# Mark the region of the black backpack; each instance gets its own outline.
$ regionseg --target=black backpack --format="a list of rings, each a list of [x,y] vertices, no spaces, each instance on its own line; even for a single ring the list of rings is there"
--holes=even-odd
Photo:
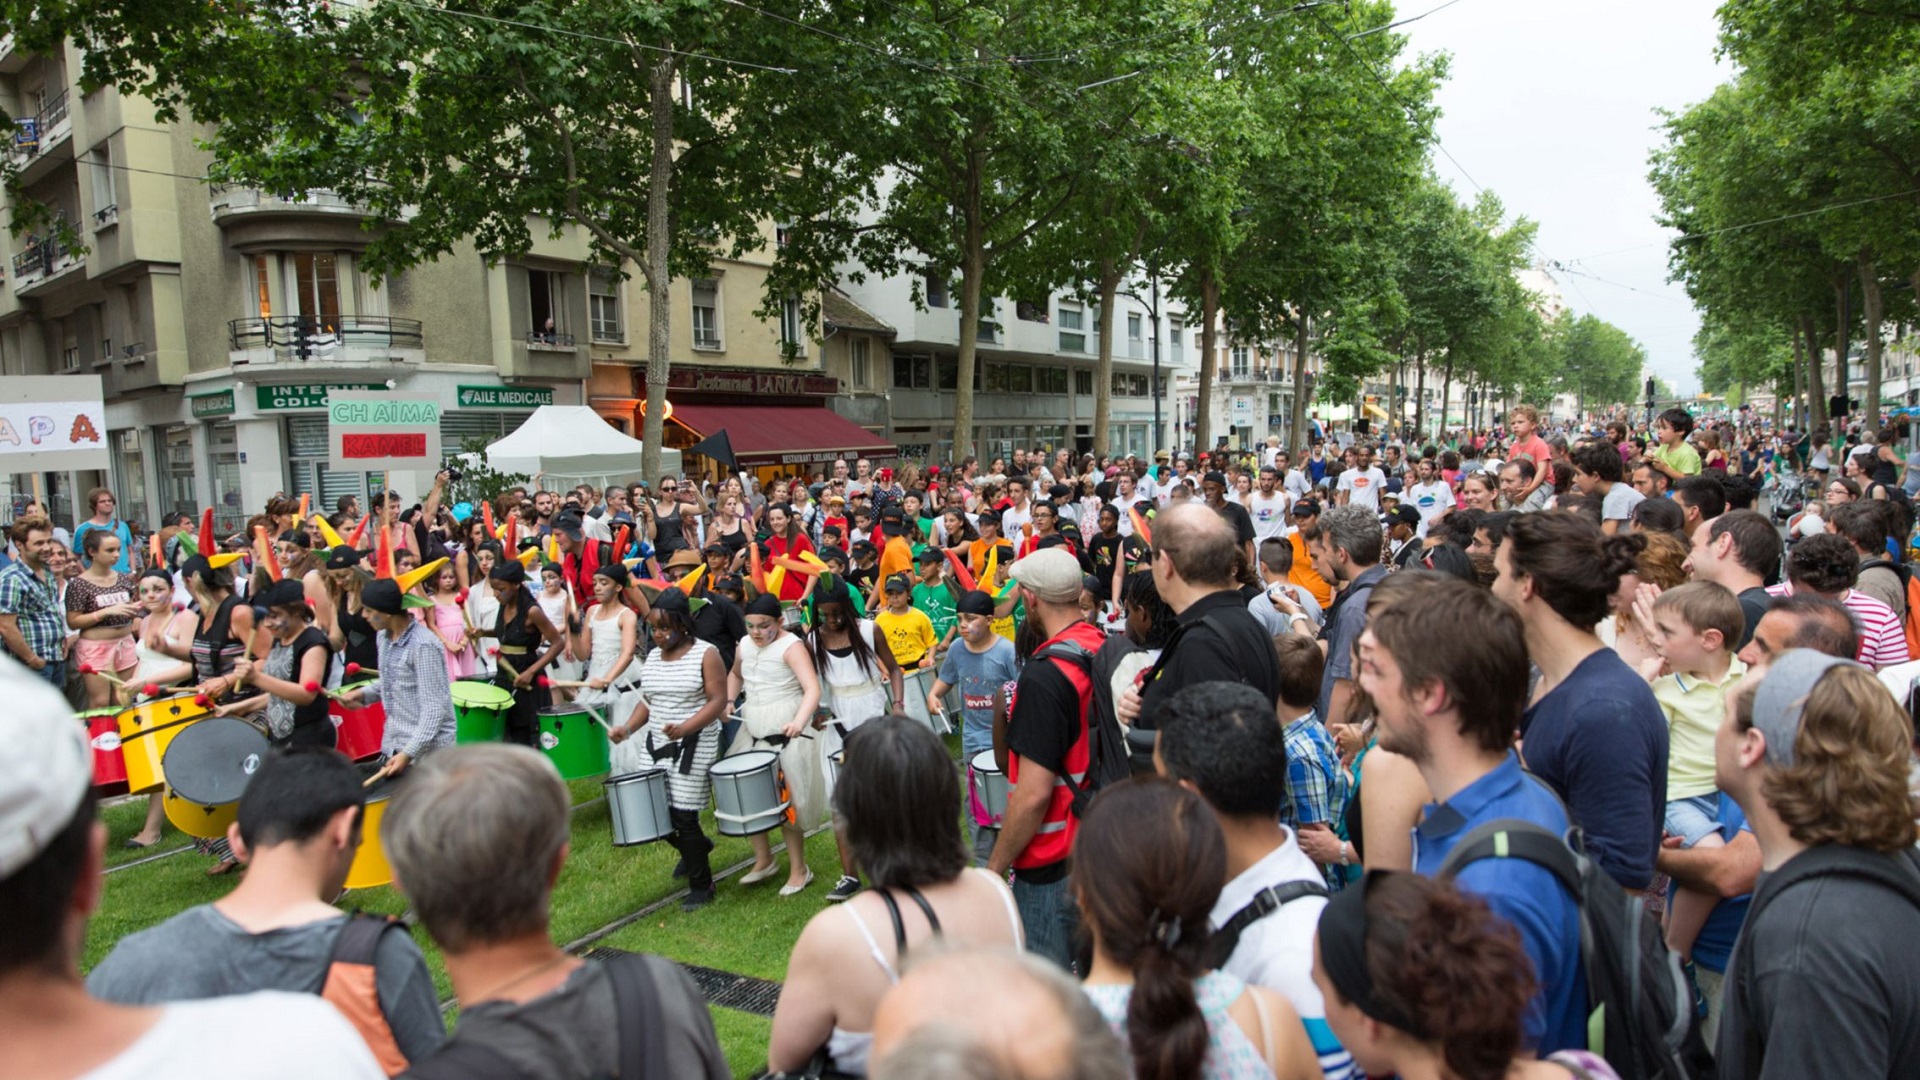
[[[1088,735],[1089,763],[1087,775],[1082,783],[1074,784],[1067,778],[1073,790],[1072,811],[1075,817],[1083,819],[1094,795],[1104,787],[1131,776],[1128,747],[1116,720],[1096,707],[1098,679],[1094,669],[1094,653],[1074,640],[1060,640],[1047,645],[1034,654],[1033,660],[1063,659],[1079,667],[1095,692],[1091,692],[1085,715]]]
[[[1236,948],[1243,933],[1255,923],[1279,910],[1288,903],[1309,896],[1330,897],[1326,884],[1317,881],[1297,880],[1261,889],[1248,904],[1239,910],[1211,935],[1208,943],[1207,962],[1213,969],[1222,969]]]
[[[1489,858],[1518,858],[1551,871],[1570,892],[1579,907],[1580,953],[1588,995],[1588,1050],[1601,1055],[1626,1080],[1711,1080],[1716,1070],[1701,1034],[1690,991],[1677,957],[1667,950],[1661,927],[1638,894],[1628,893],[1584,853],[1584,841],[1578,827],[1570,828],[1564,838],[1533,822],[1502,818],[1474,828],[1450,851],[1436,875],[1450,881],[1465,865]]]

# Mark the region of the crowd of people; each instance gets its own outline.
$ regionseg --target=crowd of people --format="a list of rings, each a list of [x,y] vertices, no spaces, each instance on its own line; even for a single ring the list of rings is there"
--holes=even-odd
[[[449,502],[444,473],[416,505],[382,492],[369,513],[277,497],[235,538],[179,517],[151,535],[118,519],[104,489],[69,534],[31,511],[14,518],[0,592],[9,757],[0,770],[0,1007],[0,1051],[27,1076],[722,1076],[727,1065],[690,977],[659,957],[583,962],[552,941],[547,906],[568,846],[568,793],[540,737],[542,711],[573,701],[605,715],[614,774],[663,768],[686,911],[721,903],[704,823],[717,762],[760,750],[777,755],[787,809],[734,887],[808,896],[811,834],[830,823],[840,872],[791,951],[766,1060],[787,1075],[942,1078],[1577,1077],[1697,1076],[1920,1075],[1920,977],[1890,946],[1920,928],[1911,690],[1920,614],[1910,603],[1911,489],[1898,431],[1811,438],[1740,414],[1706,426],[1682,409],[1634,423],[1553,424],[1519,405],[1493,430],[1426,439],[1332,433],[1303,447],[1107,458],[1058,450],[889,470],[861,460],[762,485],[747,475],[503,492],[484,502]],[[100,897],[102,849],[85,732],[68,711],[137,702],[170,683],[260,727],[275,748],[253,776],[208,872],[248,867],[231,893],[122,940],[81,982],[78,943]],[[367,772],[394,785],[378,834],[416,923],[441,948],[462,1014],[449,1034],[418,946],[402,926],[333,907],[365,831]],[[500,741],[456,746],[453,687],[488,682],[510,698]],[[338,751],[328,701],[385,708],[377,764],[357,769]],[[1622,997],[1626,962],[1675,971],[1683,990]],[[1659,927],[1611,950],[1609,912]],[[191,1062],[210,1026],[242,1032]],[[133,847],[160,839],[159,796]]]

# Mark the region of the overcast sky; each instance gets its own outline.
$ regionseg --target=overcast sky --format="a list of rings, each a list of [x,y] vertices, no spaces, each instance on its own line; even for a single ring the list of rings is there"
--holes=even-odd
[[[1715,4],[1698,0],[1460,0],[1404,28],[1413,52],[1451,54],[1451,75],[1438,91],[1440,141],[1446,152],[1434,154],[1437,172],[1469,200],[1481,186],[1500,196],[1510,215],[1522,214],[1539,223],[1537,255],[1578,272],[1551,270],[1572,310],[1595,315],[1624,329],[1646,349],[1651,368],[1683,394],[1698,390],[1690,342],[1698,320],[1682,288],[1666,283],[1666,231],[1653,220],[1658,202],[1647,180],[1649,154],[1661,141],[1655,109],[1680,109],[1707,96],[1728,72],[1715,58]],[[1401,19],[1438,7],[1444,0],[1400,0]]]

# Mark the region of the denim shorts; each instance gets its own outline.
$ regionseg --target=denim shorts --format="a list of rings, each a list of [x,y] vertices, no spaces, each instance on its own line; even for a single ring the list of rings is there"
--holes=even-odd
[[[1682,838],[1683,847],[1691,848],[1702,839],[1720,833],[1720,826],[1717,820],[1718,801],[1716,795],[1704,795],[1695,797],[1671,800],[1665,804],[1664,829],[1668,834]]]

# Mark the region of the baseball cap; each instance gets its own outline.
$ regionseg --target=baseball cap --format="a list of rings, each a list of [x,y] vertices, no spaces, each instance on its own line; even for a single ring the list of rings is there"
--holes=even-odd
[[[941,550],[930,545],[923,548],[915,558],[917,563],[938,562],[944,561],[945,556]]]
[[[844,563],[850,561],[847,552],[839,547],[831,546],[820,549],[819,554],[822,561],[837,561]]]
[[[866,540],[859,540],[850,545],[849,551],[853,556],[858,557],[876,554],[877,550],[874,544]]]
[[[907,592],[911,590],[910,580],[903,574],[894,574],[887,577],[882,590],[889,593],[896,592]]]
[[[1397,508],[1385,516],[1389,525],[1397,523],[1417,528],[1420,522],[1420,514],[1412,508],[1403,506]]]
[[[1224,473],[1216,470],[1207,472],[1203,478],[1203,482],[1208,483],[1217,483],[1224,487],[1227,483],[1227,479]]]
[[[1013,563],[1009,570],[1010,577],[1033,592],[1040,601],[1052,603],[1070,603],[1078,600],[1081,589],[1082,577],[1078,560],[1061,547],[1047,547],[1040,549]]]
[[[1811,649],[1800,648],[1785,651],[1774,658],[1754,694],[1752,726],[1762,731],[1766,738],[1766,761],[1777,767],[1790,767],[1795,761],[1794,750],[1807,698],[1817,683],[1832,668],[1842,666],[1861,666],[1854,661],[1831,656]]]
[[[1312,500],[1303,499],[1295,503],[1292,509],[1293,517],[1317,516],[1320,512],[1319,504]]]
[[[993,617],[995,605],[991,596],[984,591],[975,589],[963,593],[956,603],[956,613]]]
[[[66,699],[46,681],[16,661],[0,658],[0,694],[4,694],[9,707],[0,711],[0,739],[8,748],[0,758],[0,880],[6,880],[33,861],[70,825],[92,781],[92,758],[85,727],[73,719]]]

